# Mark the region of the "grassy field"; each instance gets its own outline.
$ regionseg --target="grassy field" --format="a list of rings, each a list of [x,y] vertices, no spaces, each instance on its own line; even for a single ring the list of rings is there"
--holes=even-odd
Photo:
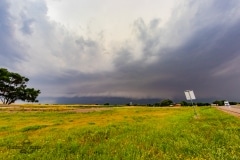
[[[240,120],[237,118],[210,107],[205,107],[197,108],[198,117],[194,117],[192,108],[158,108],[136,107],[126,107],[112,108],[108,110],[89,112],[84,113],[75,111],[76,107],[59,106],[58,110],[49,109],[47,110],[34,110],[37,106],[25,106],[22,108],[32,108],[32,111],[16,109],[16,111],[8,109],[2,109],[0,112],[0,159],[8,160],[9,159],[48,159],[52,160],[79,159],[106,160],[111,159],[116,160],[120,160],[173,159],[222,159],[224,160],[239,159],[240,155]],[[45,106],[45,108],[55,108],[52,106]]]

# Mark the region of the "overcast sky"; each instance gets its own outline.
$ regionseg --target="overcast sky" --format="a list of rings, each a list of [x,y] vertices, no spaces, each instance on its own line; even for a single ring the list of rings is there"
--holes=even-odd
[[[197,98],[227,99],[233,101],[240,101],[240,0],[167,0],[124,0],[120,1],[104,0],[0,0],[0,67],[6,68],[13,72],[17,72],[31,79],[28,86],[40,89],[41,93],[40,98],[51,102],[60,97],[87,97],[95,96],[116,97],[185,99],[183,91],[189,89],[194,90]]]

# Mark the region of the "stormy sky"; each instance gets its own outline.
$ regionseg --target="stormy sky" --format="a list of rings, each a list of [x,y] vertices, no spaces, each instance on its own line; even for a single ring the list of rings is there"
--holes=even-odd
[[[194,90],[197,99],[226,99],[232,101],[240,101],[240,0],[203,0],[199,1],[191,0],[125,0],[119,1],[103,0],[0,0],[0,67],[6,68],[13,72],[17,72],[29,78],[29,86],[41,90],[40,101],[51,103],[57,103],[59,99],[72,99],[80,97],[107,97],[177,99],[185,99],[183,91],[189,89]]]

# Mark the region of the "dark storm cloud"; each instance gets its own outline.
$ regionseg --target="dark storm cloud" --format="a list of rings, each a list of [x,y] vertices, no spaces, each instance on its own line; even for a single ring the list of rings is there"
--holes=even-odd
[[[113,62],[115,66],[114,72],[107,72],[99,74],[95,74],[91,78],[87,75],[80,74],[73,79],[78,79],[79,83],[75,82],[69,93],[69,94],[82,97],[82,92],[89,96],[94,96],[98,95],[143,98],[153,97],[158,98],[171,98],[181,100],[185,99],[183,91],[187,89],[193,89],[198,99],[212,100],[217,99],[239,100],[240,85],[239,62],[235,60],[240,58],[240,16],[237,12],[240,5],[238,1],[226,1],[222,2],[213,0],[208,3],[208,1],[201,2],[191,1],[183,6],[186,8],[180,7],[174,12],[166,28],[159,27],[160,21],[156,19],[152,20],[149,24],[145,23],[141,18],[135,21],[134,26],[134,31],[141,53],[136,53],[135,47],[130,44],[126,43],[121,49],[116,52],[117,55]]]
[[[216,75],[217,72],[221,72],[223,66],[227,68],[232,66],[239,67],[239,62],[229,63],[240,56],[240,18],[236,12],[239,8],[239,1],[226,1],[222,2],[216,1],[211,1],[209,6],[201,2],[190,1],[185,9],[185,12],[181,12],[182,7],[177,11],[173,15],[169,28],[157,28],[157,23],[152,22],[147,26],[141,18],[135,22],[136,33],[140,43],[143,44],[142,49],[143,54],[142,59],[128,62],[131,57],[131,49],[126,48],[119,53],[121,56],[115,60],[115,65],[122,64],[117,70],[118,77],[124,77],[125,85],[122,85],[125,90],[131,89],[150,94],[152,93],[164,97],[164,96],[172,98],[183,97],[183,91],[187,89],[194,89],[199,98],[213,97],[233,99],[239,99],[236,94],[239,94],[240,84],[239,86],[240,74],[230,74],[238,68],[233,68],[227,72],[221,75]],[[155,62],[149,65],[145,64],[145,61],[155,55]],[[162,37],[166,38],[170,37],[169,46],[165,45]],[[171,41],[175,42],[174,38],[178,39],[180,45],[176,45],[171,46]],[[192,11],[191,8],[198,8]]]
[[[222,2],[212,1],[212,6],[198,6],[199,8],[194,16],[190,17],[191,24],[189,30],[192,33],[182,46],[176,47],[174,51],[167,54],[162,58],[161,68],[164,68],[176,76],[173,77],[182,81],[176,89],[180,91],[188,88],[194,88],[200,97],[218,97],[238,100],[237,93],[240,86],[238,82],[240,78],[239,74],[230,75],[228,72],[219,76],[215,74],[223,69],[221,66],[225,66],[225,69],[232,66],[239,66],[238,62],[229,63],[240,56],[240,48],[239,43],[240,37],[240,33],[238,29],[240,26],[239,16],[236,11],[239,7],[239,1],[234,1]],[[193,7],[198,4],[193,2],[189,7]],[[229,72],[233,72],[238,68],[232,68]],[[166,65],[166,61],[173,64],[170,66]],[[164,67],[164,61],[167,68]],[[181,26],[181,24],[177,23]]]

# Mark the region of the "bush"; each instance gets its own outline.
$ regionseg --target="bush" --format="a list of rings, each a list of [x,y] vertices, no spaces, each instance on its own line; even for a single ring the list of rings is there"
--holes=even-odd
[[[166,100],[162,100],[160,104],[160,106],[168,106],[173,105],[173,101],[169,99],[164,99]]]

